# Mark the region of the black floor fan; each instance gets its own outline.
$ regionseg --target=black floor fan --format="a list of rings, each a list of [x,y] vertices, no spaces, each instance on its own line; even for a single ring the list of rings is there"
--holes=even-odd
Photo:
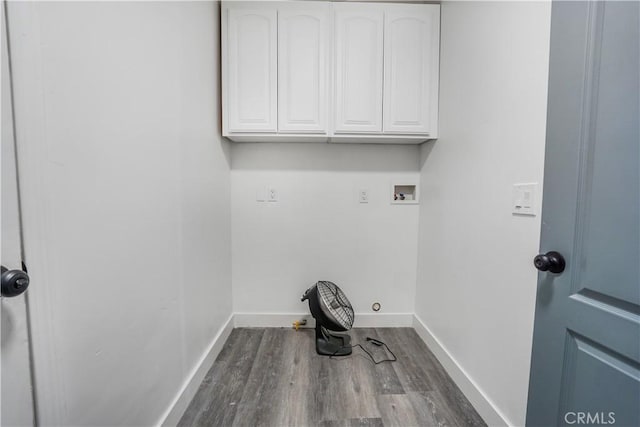
[[[353,326],[354,318],[354,311],[344,292],[334,283],[327,281],[318,281],[315,285],[308,289],[302,297],[301,301],[309,300],[309,307],[312,315],[316,321],[316,350],[319,355],[342,356],[351,354],[350,336],[346,334],[338,334],[330,331],[348,331]]]

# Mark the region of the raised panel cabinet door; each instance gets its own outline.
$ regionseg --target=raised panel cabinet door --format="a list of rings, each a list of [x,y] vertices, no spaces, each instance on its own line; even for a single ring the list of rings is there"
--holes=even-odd
[[[385,9],[384,38],[384,81],[383,132],[398,134],[423,134],[436,135],[438,99],[439,59],[439,21],[440,9],[439,5],[406,5],[388,5]]]
[[[335,21],[335,59],[336,63],[335,88],[335,133],[381,133],[382,129],[383,39],[384,16],[382,5],[361,3],[359,4],[334,4]]]
[[[327,72],[329,61],[327,54],[329,15],[329,4],[304,2],[307,4],[285,3],[278,6],[278,132],[293,132],[327,134]]]
[[[232,3],[225,6],[227,18],[226,38],[222,49],[226,48],[226,105],[227,109],[226,122],[228,132],[277,132],[277,10],[273,5],[237,4]]]

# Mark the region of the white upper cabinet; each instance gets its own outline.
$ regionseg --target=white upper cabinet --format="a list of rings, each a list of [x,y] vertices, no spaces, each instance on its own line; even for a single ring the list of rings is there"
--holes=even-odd
[[[223,135],[237,141],[309,141],[403,143],[418,143],[437,137],[439,62],[439,5],[421,4],[302,1],[222,1],[222,63]]]
[[[436,135],[438,98],[439,46],[439,5],[419,5],[386,5],[384,23],[384,116],[383,130],[384,134],[423,134]]]
[[[328,75],[330,60],[328,53],[329,4],[323,2],[301,3],[288,2],[278,5],[278,131],[284,133],[306,133],[327,134]]]
[[[373,4],[341,4],[334,4],[335,40],[335,94],[334,101],[336,133],[382,133],[383,63],[383,45],[384,15],[382,6]]]
[[[237,2],[224,9],[222,25],[223,35],[223,57],[225,84],[223,84],[224,97],[223,110],[223,122],[228,132],[277,132],[277,10],[273,7],[251,2]]]

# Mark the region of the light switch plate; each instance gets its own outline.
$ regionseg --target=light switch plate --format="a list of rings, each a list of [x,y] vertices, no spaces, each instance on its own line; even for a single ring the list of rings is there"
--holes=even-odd
[[[537,183],[524,183],[520,184],[513,184],[512,213],[518,215],[536,216],[537,212]]]

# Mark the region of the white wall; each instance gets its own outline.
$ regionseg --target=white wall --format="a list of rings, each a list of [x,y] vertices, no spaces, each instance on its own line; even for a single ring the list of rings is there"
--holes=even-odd
[[[414,304],[417,250],[418,205],[402,206],[390,204],[390,185],[393,180],[419,182],[419,149],[415,146],[341,145],[306,143],[273,144],[265,143],[234,143],[232,147],[232,251],[234,311],[241,313],[308,313],[308,305],[300,302],[301,294],[318,280],[330,280],[342,287],[358,313],[372,313],[371,306],[376,300],[382,304],[381,313],[412,313]],[[277,188],[279,202],[256,202],[256,191],[266,186]],[[357,191],[362,188],[369,190],[369,204],[359,204]]]
[[[511,214],[512,183],[537,181],[542,187],[545,131],[550,17],[550,2],[454,2],[442,4],[440,136],[439,141],[422,146],[420,229],[416,314],[511,425],[524,425],[525,418],[537,274],[531,264],[539,246],[540,217],[518,217]]]
[[[40,423],[67,425],[149,425],[157,423],[231,314],[230,205],[230,165],[228,144],[219,137],[219,6],[213,2],[74,2],[12,3],[8,6],[15,85],[17,132],[22,189],[26,256],[32,280],[29,291],[34,335],[36,382]]]

